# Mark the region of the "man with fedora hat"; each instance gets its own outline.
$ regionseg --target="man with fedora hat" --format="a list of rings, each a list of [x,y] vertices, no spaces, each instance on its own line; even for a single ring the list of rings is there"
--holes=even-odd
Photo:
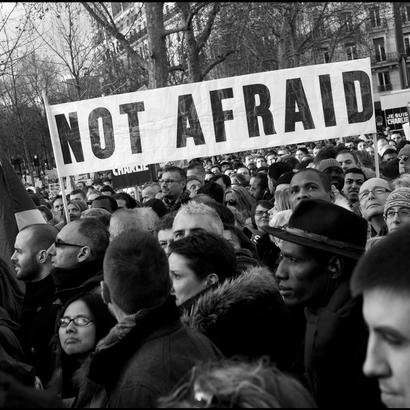
[[[288,307],[304,307],[306,326],[304,345],[304,371],[303,378],[320,407],[342,408],[359,407],[382,407],[377,384],[363,375],[362,366],[366,352],[367,332],[361,311],[361,300],[352,298],[349,288],[350,276],[357,261],[365,251],[367,235],[367,223],[365,219],[352,212],[330,202],[319,199],[304,199],[295,208],[287,226],[283,229],[268,227],[264,228],[266,232],[283,240],[281,247],[282,259],[275,273],[281,295]]]

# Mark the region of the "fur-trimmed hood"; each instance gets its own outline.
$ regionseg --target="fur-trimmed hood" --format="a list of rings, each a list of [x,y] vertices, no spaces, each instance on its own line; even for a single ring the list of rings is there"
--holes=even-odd
[[[276,294],[280,296],[275,279],[271,271],[267,267],[261,266],[256,267],[250,267],[237,277],[227,280],[223,283],[217,286],[212,286],[206,289],[198,295],[196,299],[189,300],[187,309],[182,305],[182,315],[181,320],[191,328],[204,333],[215,324],[218,319],[232,309],[232,307],[238,303],[254,302],[258,297],[267,295]]]

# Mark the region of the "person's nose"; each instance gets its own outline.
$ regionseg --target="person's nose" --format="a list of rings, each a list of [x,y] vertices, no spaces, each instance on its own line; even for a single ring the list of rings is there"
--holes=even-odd
[[[389,366],[385,358],[384,354],[383,349],[375,340],[374,336],[370,335],[368,341],[366,356],[363,366],[363,373],[368,377],[376,377],[387,376],[389,373]]]
[[[288,278],[288,275],[286,267],[285,261],[282,259],[277,268],[275,274],[276,279],[280,280],[284,280]]]
[[[370,199],[371,198],[375,198],[376,197],[373,190],[369,190],[368,198]]]
[[[300,190],[297,195],[297,199],[300,200],[304,199],[309,198],[308,192],[304,189],[300,189]]]
[[[55,246],[53,243],[47,250],[47,254],[53,256],[56,254],[55,250]]]
[[[17,260],[17,252],[16,251],[12,254],[11,258],[11,262],[12,260],[13,262]]]
[[[77,332],[77,328],[74,323],[72,320],[66,328],[66,333],[75,333]]]

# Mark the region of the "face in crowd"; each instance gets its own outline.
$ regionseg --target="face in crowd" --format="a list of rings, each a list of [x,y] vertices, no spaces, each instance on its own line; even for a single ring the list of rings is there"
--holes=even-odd
[[[391,191],[390,187],[387,181],[383,180],[379,178],[371,178],[364,183],[360,188],[359,194],[360,206],[363,216],[365,219],[369,220],[374,217],[379,215],[383,215],[384,211],[384,205],[387,197]]]
[[[376,288],[364,292],[363,315],[369,330],[369,334],[366,357],[363,367],[363,372],[366,376],[378,379],[382,402],[389,408],[410,408],[410,387],[409,383],[410,377],[410,298],[408,292],[400,293],[381,288]]]
[[[164,172],[160,181],[159,180],[163,196],[172,200],[173,200],[179,197],[182,193],[184,189],[186,181],[180,179],[179,173],[174,171],[168,171]]]
[[[355,168],[359,167],[355,160],[355,159],[353,155],[349,153],[342,153],[337,155],[336,159],[339,163],[341,166],[344,173],[346,173],[347,169],[355,167]]]
[[[331,192],[327,192],[324,186],[323,182],[318,174],[314,172],[305,171],[305,172],[296,173],[292,178],[289,188],[290,196],[291,209],[294,210],[301,200],[306,199],[320,199],[328,201],[332,201],[332,196]]]
[[[347,172],[345,175],[345,179],[343,188],[343,192],[347,198],[350,203],[356,203],[359,199],[359,191],[364,182],[364,176],[360,173],[351,173]]]

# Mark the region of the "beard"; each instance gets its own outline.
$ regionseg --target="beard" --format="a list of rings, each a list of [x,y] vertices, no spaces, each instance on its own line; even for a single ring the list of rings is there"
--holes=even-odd
[[[20,271],[18,272],[16,276],[18,280],[26,281],[29,282],[34,280],[39,276],[40,272],[40,266],[37,261],[35,256],[37,255],[33,254],[30,259],[23,264],[25,265],[19,265]]]

